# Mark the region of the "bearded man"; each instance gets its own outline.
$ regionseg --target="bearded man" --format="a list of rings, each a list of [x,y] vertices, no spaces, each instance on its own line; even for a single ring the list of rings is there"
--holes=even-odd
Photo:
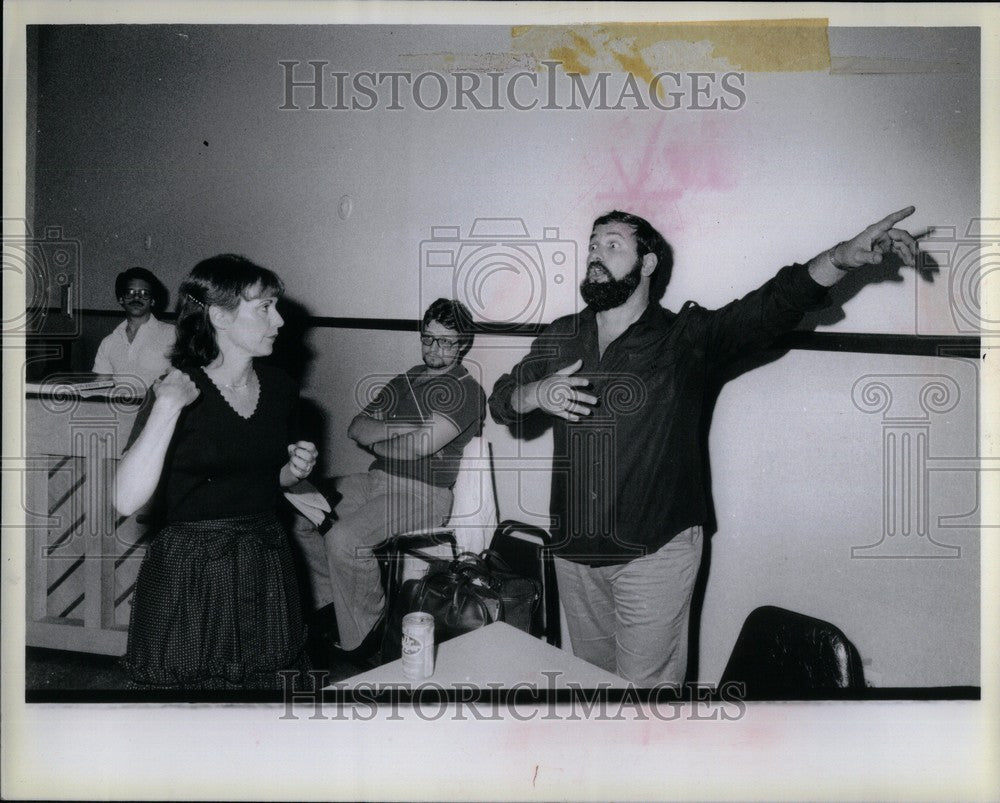
[[[616,210],[595,220],[581,295],[588,306],[582,312],[556,320],[534,341],[529,355],[495,384],[489,403],[494,421],[515,426],[527,416],[547,415],[552,418],[554,451],[550,509],[557,580],[574,654],[643,687],[684,683],[687,660],[688,624],[692,594],[702,555],[703,528],[709,519],[708,468],[702,441],[707,430],[706,392],[713,374],[730,362],[767,346],[779,335],[794,328],[807,310],[824,303],[827,289],[855,268],[878,263],[891,251],[907,265],[915,264],[916,244],[910,233],[892,226],[914,212],[908,206],[807,262],[783,268],[759,289],[715,311],[687,302],[677,314],[658,304],[672,268],[671,249],[660,233],[643,218]]]

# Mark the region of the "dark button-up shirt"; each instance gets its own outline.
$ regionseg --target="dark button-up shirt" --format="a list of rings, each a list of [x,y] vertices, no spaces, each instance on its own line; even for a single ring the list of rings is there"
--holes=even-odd
[[[496,384],[488,403],[495,422],[516,425],[521,417],[510,406],[511,393],[520,385],[534,382],[582,358],[583,365],[576,375],[589,379],[592,387],[583,389],[600,399],[593,412],[576,423],[552,416],[554,448],[550,510],[555,555],[590,565],[622,563],[659,549],[685,528],[706,522],[710,508],[704,435],[705,395],[712,372],[737,358],[769,344],[778,335],[795,327],[807,310],[823,302],[826,289],[811,279],[805,265],[787,266],[757,290],[717,310],[707,310],[690,301],[676,314],[652,302],[636,322],[599,354],[596,313],[590,309],[556,320],[535,340],[529,354]]]

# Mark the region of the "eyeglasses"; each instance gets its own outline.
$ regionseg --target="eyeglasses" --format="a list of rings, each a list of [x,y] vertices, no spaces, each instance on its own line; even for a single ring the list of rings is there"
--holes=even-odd
[[[150,290],[142,289],[130,289],[123,293],[123,298],[128,299],[136,298],[145,299],[152,299],[152,294]]]
[[[423,334],[420,339],[423,346],[430,347],[436,344],[443,351],[450,351],[459,348],[459,341],[455,339],[439,337]]]

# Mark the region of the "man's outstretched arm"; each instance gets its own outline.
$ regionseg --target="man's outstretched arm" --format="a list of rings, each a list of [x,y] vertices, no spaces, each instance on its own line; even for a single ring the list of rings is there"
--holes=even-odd
[[[782,268],[777,275],[755,290],[743,297],[707,314],[707,347],[713,361],[722,364],[769,345],[780,335],[795,328],[807,311],[821,305],[826,297],[826,290],[852,271],[866,265],[880,264],[885,254],[893,252],[906,264],[915,265],[917,248],[915,240],[907,231],[893,227],[896,223],[913,213],[913,207],[906,207],[873,224],[851,239],[840,243],[816,256],[805,265],[797,264]]]

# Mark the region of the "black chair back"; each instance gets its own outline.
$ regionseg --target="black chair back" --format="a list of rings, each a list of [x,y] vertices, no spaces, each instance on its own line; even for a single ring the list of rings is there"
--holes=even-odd
[[[489,548],[498,554],[514,573],[536,580],[542,589],[541,603],[534,612],[531,628],[532,634],[544,637],[549,644],[557,647],[561,646],[559,606],[558,592],[553,561],[548,548],[551,536],[542,528],[513,520],[505,520],[496,528]]]
[[[745,684],[745,699],[756,700],[781,699],[811,699],[836,690],[857,690],[865,687],[861,658],[853,644],[838,628],[828,622],[774,606],[762,606],[751,612],[744,623],[720,682],[720,687],[733,681]]]

